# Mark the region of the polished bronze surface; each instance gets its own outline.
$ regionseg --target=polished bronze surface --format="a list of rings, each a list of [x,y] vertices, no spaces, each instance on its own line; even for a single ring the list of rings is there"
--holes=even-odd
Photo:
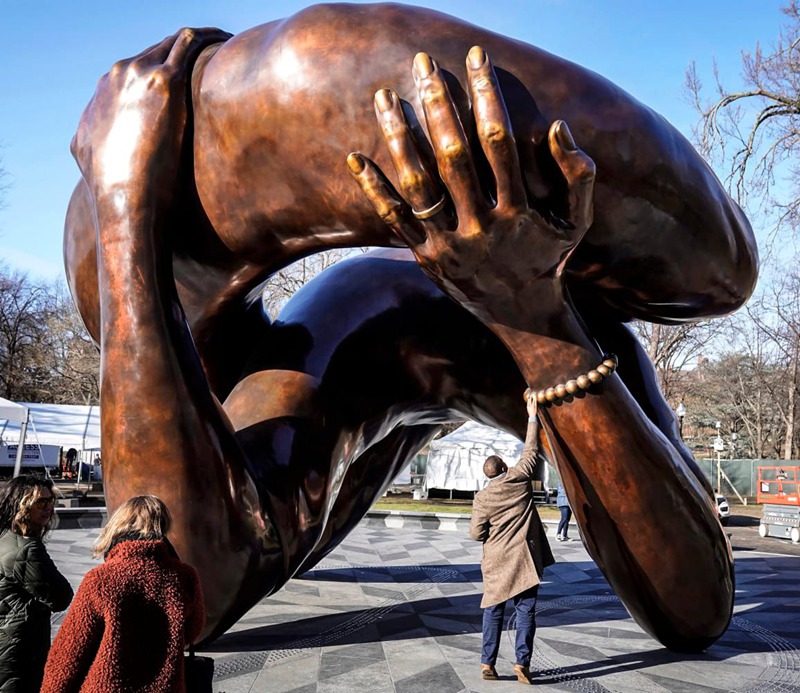
[[[208,613],[207,638],[220,634],[256,602],[328,553],[358,521],[394,476],[445,421],[468,416],[522,435],[526,416],[519,399],[526,386],[539,390],[594,372],[598,379],[544,411],[545,445],[561,472],[589,551],[637,621],[669,648],[701,650],[725,631],[733,597],[732,559],[701,474],[676,434],[674,417],[658,391],[652,366],[622,323],[633,316],[669,322],[728,313],[747,300],[757,276],[757,254],[748,222],[692,147],[663,119],[599,76],[544,52],[430,11],[398,5],[327,5],[229,37],[216,29],[186,30],[111,68],[83,115],[72,149],[83,174],[66,215],[65,254],[69,283],[86,325],[101,346],[104,468],[109,508],[138,493],[158,493],[175,514],[175,546],[201,572]],[[270,273],[313,251],[344,245],[405,245],[412,248],[357,257],[331,269],[296,295],[273,325],[265,316],[255,289]],[[596,369],[604,351],[619,354],[619,370],[605,379]]]

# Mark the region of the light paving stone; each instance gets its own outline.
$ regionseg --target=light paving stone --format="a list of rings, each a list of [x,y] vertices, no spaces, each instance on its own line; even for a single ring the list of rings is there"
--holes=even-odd
[[[317,693],[351,693],[355,691],[372,691],[376,693],[394,693],[395,689],[386,661],[367,665],[359,669],[353,669],[333,677],[319,680],[317,687]]]
[[[314,655],[305,657],[298,656],[266,665],[258,674],[252,685],[249,693],[291,693],[309,686],[308,690],[316,690],[319,674],[321,654],[316,652]]]
[[[244,675],[222,681],[215,682],[212,687],[213,693],[251,693],[256,680],[261,672],[254,672],[249,674]]]
[[[429,638],[423,638],[393,642],[387,642],[383,644],[387,662],[394,681],[405,680],[447,662],[446,658],[438,646],[431,642]]]

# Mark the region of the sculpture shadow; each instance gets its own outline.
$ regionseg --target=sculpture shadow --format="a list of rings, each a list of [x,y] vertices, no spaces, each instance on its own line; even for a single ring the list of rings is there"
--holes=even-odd
[[[732,514],[728,520],[728,526],[733,527],[749,527],[758,526],[760,523],[760,518],[746,515],[740,515]]]
[[[259,652],[265,657],[328,646],[361,645],[385,641],[419,640],[427,637],[479,656],[482,613],[480,592],[414,599],[428,589],[456,589],[456,584],[479,581],[479,565],[468,563],[459,565],[373,566],[346,568],[327,568],[308,572],[294,583],[301,592],[312,588],[314,582],[360,583],[366,595],[376,600],[374,607],[354,609],[332,598],[325,607],[333,612],[295,620],[280,607],[280,593],[266,601],[277,605],[276,613],[266,617],[270,622],[221,636],[210,649],[220,653]],[[764,572],[763,578],[740,582],[736,600],[740,609],[726,634],[703,654],[674,653],[658,645],[644,633],[631,628],[628,614],[600,576],[571,584],[554,572],[543,584],[537,611],[540,646],[583,661],[551,669],[539,667],[537,682],[553,684],[674,663],[723,661],[745,653],[774,652],[778,641],[789,647],[800,643],[800,628],[783,622],[776,634],[761,627],[770,608],[763,598],[764,587],[782,579],[785,584],[793,572],[796,559],[772,557],[767,560],[747,557],[736,562],[741,575]],[[592,637],[610,638],[648,649],[612,655],[590,644]],[[596,570],[592,562],[557,563],[564,570]],[[586,644],[577,644],[570,632],[589,636]],[[407,585],[402,591],[387,590],[388,583]],[[507,619],[513,629],[513,608],[507,608]],[[450,571],[453,577],[436,571]]]
[[[474,564],[442,565],[391,566],[360,566],[312,569],[295,579],[331,582],[367,583],[424,583],[428,582],[445,583],[481,582],[480,564]]]
[[[535,672],[534,684],[543,685],[567,685],[584,680],[590,681],[598,676],[605,676],[672,664],[684,664],[688,662],[717,662],[721,658],[713,655],[713,647],[710,652],[698,654],[686,654],[673,652],[664,648],[656,648],[646,651],[613,655],[597,651],[597,659],[561,667],[540,669]]]

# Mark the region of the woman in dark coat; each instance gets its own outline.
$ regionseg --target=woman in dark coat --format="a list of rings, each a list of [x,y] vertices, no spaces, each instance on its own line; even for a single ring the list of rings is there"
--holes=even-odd
[[[47,552],[43,540],[53,521],[55,498],[52,481],[39,476],[25,475],[9,480],[0,488],[0,693],[38,693],[50,645],[50,619],[52,612],[66,609],[72,599],[73,591],[68,581],[58,570]]]
[[[197,639],[206,621],[199,578],[194,568],[180,561],[166,537],[172,522],[167,507],[156,496],[137,496],[126,501],[114,513],[94,544],[94,557],[105,555],[105,562],[87,573],[80,586],[73,604],[56,637],[46,666],[42,692],[106,693],[127,690],[143,693],[178,693],[185,690],[183,655],[186,645]]]

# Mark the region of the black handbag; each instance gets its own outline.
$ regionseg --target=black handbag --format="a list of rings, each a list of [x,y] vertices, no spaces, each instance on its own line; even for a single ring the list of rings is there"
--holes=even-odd
[[[184,657],[185,675],[186,689],[187,693],[212,693],[212,684],[214,672],[214,662],[213,658],[205,656],[196,656],[194,646],[190,644],[188,653]]]

